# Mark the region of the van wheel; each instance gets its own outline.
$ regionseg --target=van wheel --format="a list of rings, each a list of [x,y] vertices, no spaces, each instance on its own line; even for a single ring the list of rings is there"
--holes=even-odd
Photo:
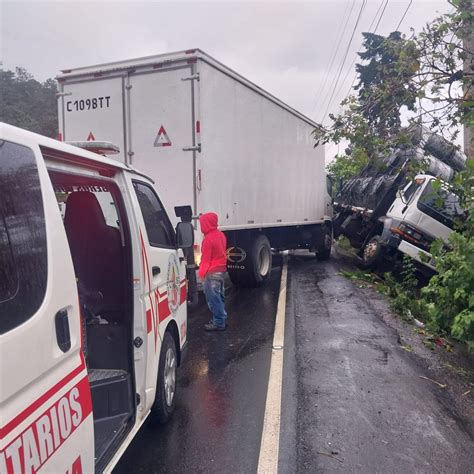
[[[263,235],[259,235],[244,248],[247,254],[242,266],[244,268],[234,269],[228,268],[229,277],[234,285],[246,287],[258,287],[265,283],[270,277],[272,265],[272,254],[270,244],[268,238]]]
[[[176,347],[174,340],[170,333],[166,331],[163,341],[160,354],[157,385],[155,399],[150,416],[153,422],[164,424],[170,419],[175,407],[176,391],[177,365],[178,361]]]
[[[324,235],[322,244],[319,247],[316,252],[316,256],[317,260],[322,261],[326,260],[330,258],[331,251],[333,239],[332,227],[327,224],[324,228]]]
[[[363,249],[362,254],[361,264],[364,268],[368,269],[372,269],[376,266],[380,259],[382,254],[382,249],[381,238],[378,234],[370,239]]]

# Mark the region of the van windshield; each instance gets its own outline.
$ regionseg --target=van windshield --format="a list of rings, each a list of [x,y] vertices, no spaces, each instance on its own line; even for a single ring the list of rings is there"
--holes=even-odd
[[[455,219],[464,217],[464,211],[459,203],[459,197],[445,187],[439,188],[433,185],[434,180],[430,180],[421,195],[417,205],[418,209],[438,221],[450,228],[454,228]]]

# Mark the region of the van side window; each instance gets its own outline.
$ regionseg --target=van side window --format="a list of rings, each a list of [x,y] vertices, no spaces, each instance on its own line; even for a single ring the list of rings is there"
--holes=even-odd
[[[26,321],[36,313],[44,298],[47,280],[47,248],[45,218],[39,177],[34,154],[30,148],[6,141],[0,141],[0,334],[6,333]]]
[[[175,248],[175,234],[167,215],[162,205],[154,191],[151,187],[141,182],[133,181],[133,185],[135,190],[142,213],[150,245],[156,247]]]

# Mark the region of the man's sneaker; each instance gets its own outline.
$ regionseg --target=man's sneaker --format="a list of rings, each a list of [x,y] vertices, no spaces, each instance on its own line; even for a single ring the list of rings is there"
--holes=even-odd
[[[225,331],[227,326],[221,327],[217,326],[212,323],[208,323],[204,325],[205,332],[206,331]]]

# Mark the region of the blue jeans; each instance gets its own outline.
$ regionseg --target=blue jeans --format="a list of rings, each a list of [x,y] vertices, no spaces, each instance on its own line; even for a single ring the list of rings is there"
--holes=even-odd
[[[213,324],[218,327],[225,327],[226,323],[227,315],[224,304],[225,303],[224,280],[224,275],[223,271],[218,273],[208,273],[205,278],[203,287],[209,309],[210,309],[213,315]]]

